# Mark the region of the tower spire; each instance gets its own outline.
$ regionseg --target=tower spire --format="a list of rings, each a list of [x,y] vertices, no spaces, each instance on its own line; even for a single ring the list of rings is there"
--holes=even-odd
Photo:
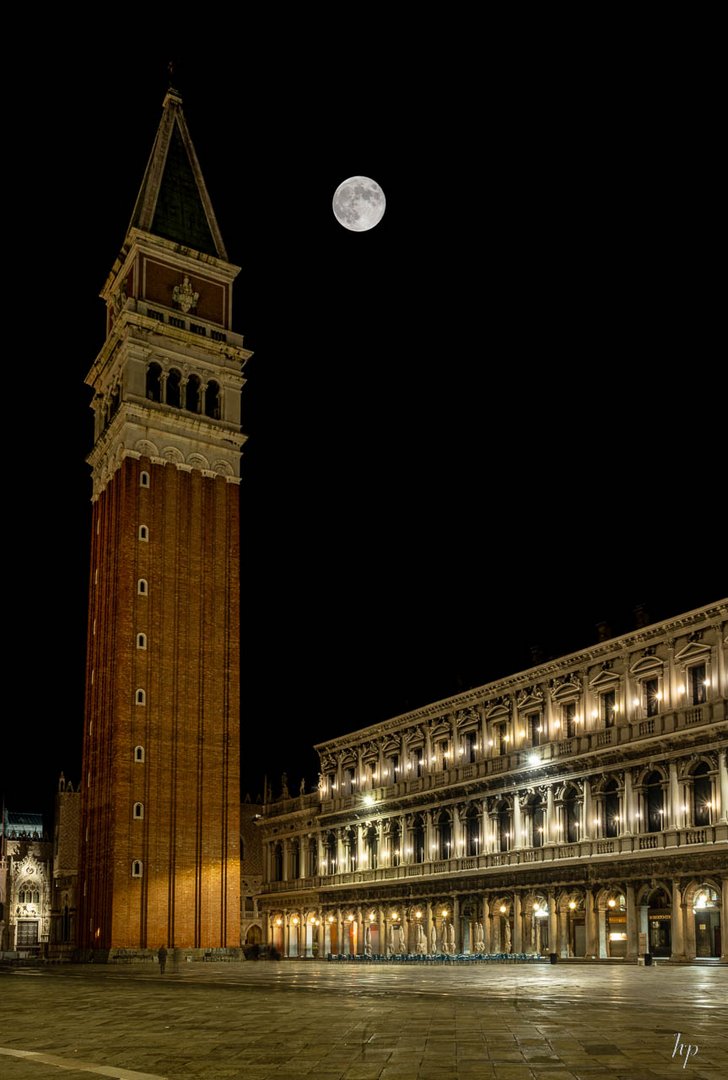
[[[227,261],[227,254],[183,112],[181,95],[170,83],[175,66],[171,60],[168,66],[170,85],[164,97],[161,120],[127,232],[127,242],[131,228],[135,228]]]

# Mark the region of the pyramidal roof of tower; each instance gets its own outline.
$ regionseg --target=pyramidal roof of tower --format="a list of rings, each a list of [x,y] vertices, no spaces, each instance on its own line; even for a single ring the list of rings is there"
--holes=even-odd
[[[227,261],[227,255],[182,110],[182,99],[176,90],[170,88],[165,96],[161,120],[129,226]]]

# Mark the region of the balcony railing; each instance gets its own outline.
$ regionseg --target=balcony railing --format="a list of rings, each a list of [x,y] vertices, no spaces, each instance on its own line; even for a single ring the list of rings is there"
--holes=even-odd
[[[720,824],[645,834],[630,834],[610,839],[587,839],[575,843],[547,844],[538,848],[526,848],[412,864],[297,879],[290,881],[264,883],[263,893],[275,893],[301,891],[346,885],[359,885],[416,878],[430,878],[445,875],[467,875],[504,867],[514,867],[570,860],[584,860],[612,858],[621,855],[645,853],[698,845],[728,844],[728,824]]]

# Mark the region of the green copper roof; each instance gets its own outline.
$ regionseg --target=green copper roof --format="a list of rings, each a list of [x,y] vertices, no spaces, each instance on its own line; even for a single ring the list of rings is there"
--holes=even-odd
[[[158,195],[151,231],[155,235],[184,245],[213,256],[217,253],[195,177],[177,125],[174,125]]]
[[[136,228],[207,255],[228,260],[214,213],[184,117],[181,99],[176,91],[170,89],[165,97],[161,120],[129,227]]]

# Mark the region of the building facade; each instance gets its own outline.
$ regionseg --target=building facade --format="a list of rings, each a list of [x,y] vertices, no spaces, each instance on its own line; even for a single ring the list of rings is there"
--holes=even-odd
[[[165,96],[159,129],[124,243],[101,294],[107,306],[107,338],[86,379],[93,391],[94,443],[91,455],[93,502],[85,719],[81,789],[81,844],[78,937],[81,948],[102,957],[113,957],[115,950],[155,950],[161,945],[193,949],[237,947],[240,943],[239,640],[239,505],[242,369],[250,354],[232,328],[232,285],[239,269],[228,260],[176,90]]]
[[[3,808],[0,841],[0,952],[33,958],[46,954],[50,936],[52,899],[51,844],[45,833],[42,815],[35,813],[16,813]]]
[[[267,803],[262,818],[265,878],[261,902],[267,940],[289,957],[335,954],[509,953],[632,960],[645,953],[681,961],[704,957],[728,959],[728,717],[726,712],[728,601],[721,601],[556,660],[317,746],[322,768],[318,793]]]

